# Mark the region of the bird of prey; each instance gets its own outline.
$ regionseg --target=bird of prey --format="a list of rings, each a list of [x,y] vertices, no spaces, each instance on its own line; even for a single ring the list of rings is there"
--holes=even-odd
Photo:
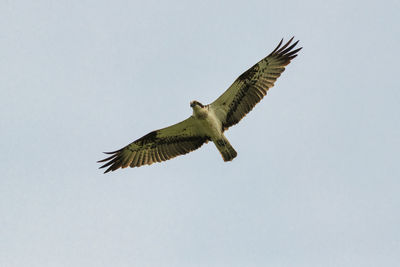
[[[128,167],[138,167],[168,160],[180,155],[186,154],[197,149],[209,141],[213,142],[221,154],[224,161],[232,161],[238,154],[224,135],[224,131],[236,124],[264,97],[288,64],[294,59],[302,48],[295,48],[298,42],[291,44],[293,37],[282,46],[283,38],[272,52],[238,77],[230,87],[218,98],[210,104],[204,105],[195,100],[190,102],[190,106],[193,110],[193,114],[184,121],[165,128],[153,131],[122,148],[112,152],[104,152],[112,155],[98,162],[107,162],[99,168],[106,168],[105,173]]]

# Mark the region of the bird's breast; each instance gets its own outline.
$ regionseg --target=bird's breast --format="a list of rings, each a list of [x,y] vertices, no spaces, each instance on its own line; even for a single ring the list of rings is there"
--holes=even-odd
[[[199,120],[201,123],[206,135],[210,136],[213,140],[213,138],[218,138],[220,137],[222,133],[221,128],[221,123],[217,118],[213,112],[208,112],[204,119]]]
[[[203,108],[197,107],[197,105],[194,109],[193,107],[193,113],[194,117],[198,119],[203,120],[207,118],[209,114],[208,115],[208,110]]]

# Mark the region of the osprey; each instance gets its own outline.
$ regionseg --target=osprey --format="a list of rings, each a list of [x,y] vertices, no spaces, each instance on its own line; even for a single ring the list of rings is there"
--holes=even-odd
[[[302,48],[294,49],[298,41],[290,45],[294,37],[281,47],[283,39],[271,53],[238,77],[230,87],[217,99],[209,105],[204,105],[197,101],[190,102],[190,106],[193,110],[193,114],[187,119],[174,125],[158,130],[153,131],[122,148],[112,152],[104,152],[110,156],[97,162],[107,162],[99,168],[108,167],[105,172],[114,171],[119,168],[138,167],[168,160],[180,155],[186,154],[197,149],[209,141],[213,142],[221,154],[224,161],[232,161],[238,154],[224,135],[224,131],[236,124],[264,97],[285,68]]]

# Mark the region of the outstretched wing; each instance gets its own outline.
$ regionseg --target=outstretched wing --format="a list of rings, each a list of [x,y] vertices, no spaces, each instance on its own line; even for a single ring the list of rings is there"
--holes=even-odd
[[[297,57],[297,52],[303,48],[294,49],[298,42],[298,41],[291,45],[290,44],[293,39],[292,37],[286,44],[281,47],[283,38],[273,52],[238,77],[235,81],[220,97],[210,104],[216,115],[222,122],[223,130],[225,130],[239,122],[247,113],[251,111],[254,107],[266,94],[269,89],[274,86],[275,81],[281,74],[285,70],[285,66],[289,64],[293,58]]]
[[[208,141],[208,137],[198,132],[196,125],[196,119],[192,116],[187,119],[177,124],[158,130],[151,132],[119,150],[112,152],[104,152],[107,154],[111,154],[111,156],[97,162],[107,162],[99,168],[103,168],[108,167],[105,173],[121,168],[129,167],[139,167],[143,165],[149,165],[156,162],[166,161],[180,155],[188,153],[198,148]]]

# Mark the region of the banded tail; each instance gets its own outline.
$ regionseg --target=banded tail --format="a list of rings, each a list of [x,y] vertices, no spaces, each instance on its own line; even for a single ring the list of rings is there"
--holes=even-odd
[[[224,136],[223,138],[215,140],[214,139],[214,143],[221,154],[223,158],[224,161],[230,161],[234,159],[237,155],[237,153],[230,143],[229,142]]]

